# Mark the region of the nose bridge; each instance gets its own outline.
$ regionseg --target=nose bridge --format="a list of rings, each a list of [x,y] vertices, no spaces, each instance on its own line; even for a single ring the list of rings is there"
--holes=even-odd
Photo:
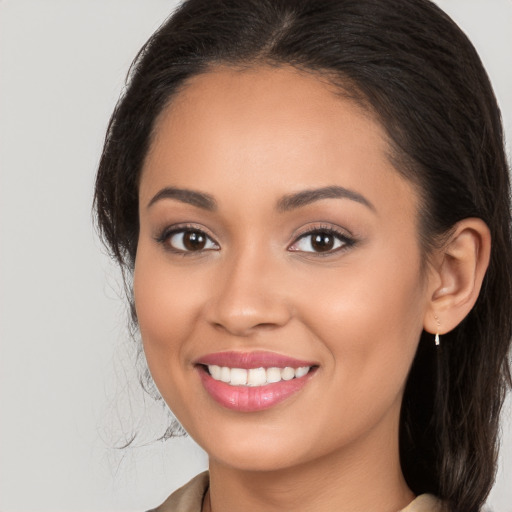
[[[217,327],[221,327],[233,334],[240,336],[246,336],[258,329],[281,326],[287,323],[290,317],[290,311],[281,282],[278,262],[271,256],[271,251],[258,247],[259,244],[252,243],[245,245],[226,257],[219,272],[215,291],[209,309],[209,321]]]

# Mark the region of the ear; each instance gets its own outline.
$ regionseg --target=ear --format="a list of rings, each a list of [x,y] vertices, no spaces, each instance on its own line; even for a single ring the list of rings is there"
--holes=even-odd
[[[424,321],[424,329],[433,334],[443,334],[452,330],[467,316],[477,300],[489,262],[491,245],[491,238],[488,226],[481,219],[473,218],[468,218],[457,223],[447,242],[433,255],[429,283],[428,305]]]

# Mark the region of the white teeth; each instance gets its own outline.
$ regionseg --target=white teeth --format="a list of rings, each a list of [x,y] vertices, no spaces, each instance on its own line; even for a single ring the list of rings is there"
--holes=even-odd
[[[257,368],[253,369],[248,370],[247,386],[260,386],[266,384],[267,380],[266,372],[265,368]]]
[[[220,366],[214,365],[212,365],[208,367],[210,373],[215,380],[221,380],[222,370]]]
[[[266,370],[267,378],[266,377],[267,383],[272,383],[279,382],[281,379],[281,368],[271,367]]]
[[[247,370],[247,369],[223,367],[216,365],[208,365],[208,369],[211,376],[215,380],[224,382],[234,386],[246,386],[255,387],[278,382],[282,380],[287,381],[296,378],[304,377],[311,369],[309,366],[296,368],[288,367],[283,368],[271,367],[266,369],[262,367]]]
[[[295,377],[298,378],[305,376],[309,371],[310,369],[310,367],[300,367],[296,369],[295,370]]]
[[[282,370],[281,375],[283,380],[287,381],[293,379],[295,376],[295,371],[293,368],[289,367],[286,367]]]
[[[231,371],[231,380],[230,384],[234,386],[246,385],[247,384],[248,372],[247,370],[243,369],[236,368],[232,368]]]
[[[231,380],[231,369],[228,367],[222,367],[221,369],[221,373],[220,380],[223,382],[229,383]]]

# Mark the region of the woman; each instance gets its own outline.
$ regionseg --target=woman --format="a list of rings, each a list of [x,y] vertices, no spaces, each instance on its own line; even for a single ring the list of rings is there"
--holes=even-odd
[[[510,216],[508,172],[499,112],[489,81],[472,44],[446,15],[427,0],[189,0],[154,34],[136,58],[125,93],[111,119],[98,174],[95,201],[101,233],[126,275],[134,319],[140,331],[148,366],[158,390],[185,429],[209,453],[209,469],[156,508],[160,511],[314,510],[319,511],[432,511],[475,512],[480,510],[494,480],[500,407],[511,378],[507,360],[511,333]]]

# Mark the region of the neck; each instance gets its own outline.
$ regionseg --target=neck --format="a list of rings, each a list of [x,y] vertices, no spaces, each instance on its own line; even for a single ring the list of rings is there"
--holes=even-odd
[[[404,480],[399,461],[397,429],[392,432],[370,432],[366,438],[338,451],[297,466],[269,471],[258,471],[242,470],[228,466],[217,460],[210,460],[210,490],[206,500],[204,510],[215,512],[254,512],[264,510],[270,512],[280,512],[284,510],[328,512],[395,512],[405,507],[415,497]]]

